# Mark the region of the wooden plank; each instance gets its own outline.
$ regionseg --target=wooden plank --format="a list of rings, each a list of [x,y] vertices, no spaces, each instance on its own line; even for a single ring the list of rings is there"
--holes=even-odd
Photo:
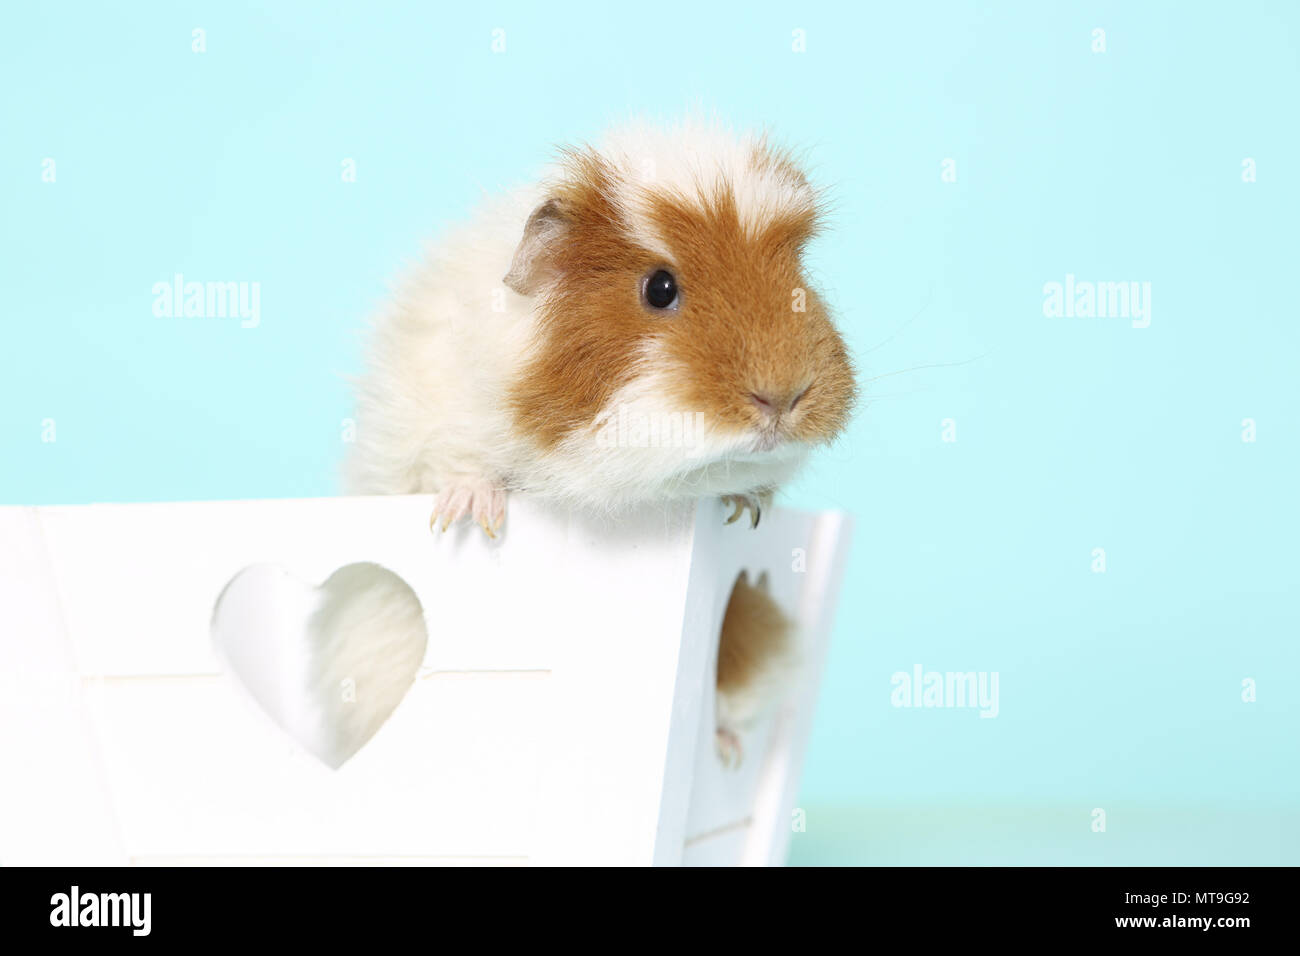
[[[85,713],[37,510],[0,507],[0,865],[112,865],[126,862],[107,788]]]
[[[418,682],[392,717],[353,759],[335,772],[301,749],[223,675],[176,679],[91,679],[89,693],[129,856],[140,858],[174,856],[458,856],[527,857],[533,840],[539,772],[548,744],[533,717],[547,706],[547,674],[433,675]]]
[[[588,863],[772,862],[783,856],[806,738],[846,539],[838,517],[775,510],[755,532],[742,524],[723,527],[721,505],[711,501],[602,520],[525,500],[513,501],[507,534],[494,544],[471,526],[442,536],[427,531],[428,499],[415,497],[0,509],[0,672],[27,689],[0,698],[0,767],[32,787],[0,787],[0,859],[5,862],[400,861]],[[214,603],[230,578],[250,564],[271,563],[312,584],[357,561],[376,561],[403,577],[420,596],[430,637],[419,680],[375,737],[338,771],[330,771],[281,732],[213,655],[208,626]],[[770,571],[774,596],[810,623],[810,662],[787,710],[745,736],[746,762],[740,774],[722,769],[713,748],[716,640],[732,583],[741,568]],[[807,545],[808,574],[789,571],[791,549]]]
[[[803,661],[798,687],[773,724],[773,730],[755,800],[753,832],[740,862],[744,865],[785,865],[792,833],[792,814],[797,802],[805,754],[815,713],[817,697],[830,639],[851,536],[851,519],[840,513],[821,513],[814,518],[806,556],[805,584],[799,596],[798,615],[803,624]]]

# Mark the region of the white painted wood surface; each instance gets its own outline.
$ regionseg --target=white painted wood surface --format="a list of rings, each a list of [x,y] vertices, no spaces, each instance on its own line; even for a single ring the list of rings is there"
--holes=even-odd
[[[784,861],[801,766],[848,540],[848,522],[842,514],[769,511],[758,529],[725,524],[719,502],[602,521],[515,499],[504,539],[490,543],[475,526],[431,536],[425,496],[0,509],[0,864],[212,863],[770,864]],[[341,566],[362,560],[389,567],[414,589],[425,611],[429,645],[416,683],[374,738],[337,771],[322,765],[270,720],[214,654],[208,626],[218,595],[235,574],[252,564],[271,563],[316,584]],[[714,675],[719,628],[733,582],[740,570],[769,571],[774,597],[799,621],[802,667],[796,688],[773,716],[744,736],[745,760],[739,771],[723,768],[714,751]]]

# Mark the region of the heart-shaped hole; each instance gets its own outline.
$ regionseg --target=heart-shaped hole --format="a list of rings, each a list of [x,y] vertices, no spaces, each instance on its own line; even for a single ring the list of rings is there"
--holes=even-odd
[[[413,590],[399,575],[374,563],[357,563],[339,568],[318,588],[273,565],[253,565],[234,576],[217,599],[210,631],[217,651],[262,709],[302,747],[336,770],[371,739],[411,688],[426,651],[427,633],[421,603]]]
[[[733,586],[722,622],[716,662],[716,745],[719,756],[727,766],[738,766],[742,757],[741,734],[774,705],[788,684],[795,664],[793,641],[793,623],[770,593],[769,577],[765,570],[752,585],[747,571],[741,571]]]

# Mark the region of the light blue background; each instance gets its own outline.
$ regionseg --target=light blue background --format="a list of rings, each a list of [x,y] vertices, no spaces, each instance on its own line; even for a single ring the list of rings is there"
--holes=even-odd
[[[744,4],[731,14],[697,3],[630,6],[250,3],[10,5],[0,30],[0,276],[0,502],[9,504],[332,495],[336,492],[341,420],[351,411],[345,375],[359,369],[360,325],[397,269],[439,225],[468,212],[480,194],[527,178],[558,143],[588,138],[629,111],[675,114],[697,103],[806,147],[838,210],[813,259],[862,368],[868,399],[844,443],[821,457],[790,501],[854,511],[858,531],[805,779],[808,830],[794,839],[795,862],[947,862],[1300,863],[1297,560],[1297,224],[1300,220],[1300,15],[1295,4]],[[891,707],[890,674],[914,666],[1000,673],[1000,716]],[[151,285],[179,271],[192,280],[261,282],[262,325],[153,317]],[[1152,323],[1043,317],[1043,283],[1078,278],[1152,283]],[[1091,808],[1107,809],[1107,833],[1090,832]],[[191,53],[191,28],[207,30],[207,53]],[[490,52],[492,28],[506,29],[507,52]],[[1243,158],[1257,160],[1258,183],[1242,183]],[[791,52],[792,29],[807,30],[807,53]],[[342,159],[356,159],[358,182],[341,182]],[[1258,422],[1258,442],[1242,443],[1242,419]],[[1245,677],[1258,681],[1258,702],[1240,700]],[[1106,573],[1090,571],[1094,547],[1106,549]],[[956,160],[957,183],[940,181],[943,159]],[[45,418],[57,421],[57,443],[40,442]],[[44,158],[56,159],[57,182],[40,181]],[[1106,29],[1106,53],[1091,52],[1095,27]],[[957,442],[940,441],[945,418],[956,420]]]

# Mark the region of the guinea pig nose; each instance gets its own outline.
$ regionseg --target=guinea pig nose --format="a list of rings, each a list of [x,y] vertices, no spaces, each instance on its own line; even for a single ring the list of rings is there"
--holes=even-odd
[[[796,393],[792,391],[781,393],[770,391],[759,392],[755,391],[750,393],[750,399],[762,414],[767,417],[774,417],[791,412],[807,392],[809,388],[804,388]]]

